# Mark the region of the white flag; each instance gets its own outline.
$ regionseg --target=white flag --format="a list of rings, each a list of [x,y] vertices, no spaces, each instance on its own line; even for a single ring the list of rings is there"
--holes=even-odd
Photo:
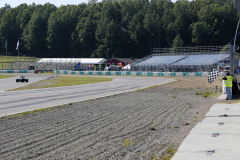
[[[20,49],[19,48],[19,39],[17,43],[16,50]]]

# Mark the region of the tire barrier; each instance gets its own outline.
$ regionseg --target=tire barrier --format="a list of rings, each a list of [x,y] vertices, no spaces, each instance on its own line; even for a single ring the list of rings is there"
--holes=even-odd
[[[138,71],[134,72],[128,71],[77,71],[59,70],[54,70],[54,73],[57,74],[63,74],[82,75],[107,75],[126,76],[149,76],[149,77],[153,76],[157,77],[170,76],[172,77],[177,76],[194,76],[198,77],[207,76],[211,73],[209,72],[142,72]],[[34,73],[34,70],[0,70],[0,73]],[[224,74],[223,72],[219,72],[219,76],[223,76]]]
[[[209,72],[143,72],[135,71],[137,72],[125,71],[76,71],[58,70],[54,70],[54,73],[57,74],[65,74],[82,75],[106,75],[111,76],[109,75],[124,76],[150,76],[148,77],[155,76],[160,76],[158,77],[164,76],[168,76],[172,77],[177,76],[194,76],[198,77],[207,76],[211,73]],[[224,74],[222,73],[220,73],[220,76]]]
[[[34,70],[0,70],[0,73],[34,73]]]

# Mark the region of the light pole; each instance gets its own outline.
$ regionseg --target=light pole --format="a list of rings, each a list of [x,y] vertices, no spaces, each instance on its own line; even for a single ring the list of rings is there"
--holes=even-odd
[[[240,0],[234,0],[234,5],[237,11],[240,12]],[[240,21],[240,19],[239,19],[236,30],[234,39],[233,52],[235,51],[235,45],[237,33]]]
[[[233,49],[233,53],[235,50],[235,46],[237,34],[238,29],[240,21],[240,19],[239,19],[236,30],[235,35]]]

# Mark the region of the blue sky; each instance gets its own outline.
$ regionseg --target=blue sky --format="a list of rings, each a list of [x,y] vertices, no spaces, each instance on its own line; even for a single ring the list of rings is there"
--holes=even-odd
[[[11,5],[12,9],[13,8],[23,3],[30,4],[32,4],[34,2],[36,4],[43,4],[48,3],[48,2],[53,4],[58,7],[62,5],[73,4],[88,3],[88,0],[0,0],[0,8],[5,6],[6,3]],[[171,0],[174,2],[177,0]],[[102,0],[98,0],[100,1]]]

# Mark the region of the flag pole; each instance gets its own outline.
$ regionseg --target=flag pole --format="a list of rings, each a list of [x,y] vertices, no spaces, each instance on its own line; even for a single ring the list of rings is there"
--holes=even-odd
[[[19,54],[19,46],[18,49],[18,61],[19,69],[20,71],[20,67]]]
[[[7,38],[5,43],[6,53],[6,60],[7,62]],[[6,64],[7,64],[8,63],[6,63]],[[3,67],[2,68],[3,70]]]
[[[6,44],[6,60],[7,60],[7,39],[5,43],[6,43],[5,46]]]
[[[20,67],[19,54],[19,40],[18,40],[16,49],[18,50],[18,65],[20,71]]]

